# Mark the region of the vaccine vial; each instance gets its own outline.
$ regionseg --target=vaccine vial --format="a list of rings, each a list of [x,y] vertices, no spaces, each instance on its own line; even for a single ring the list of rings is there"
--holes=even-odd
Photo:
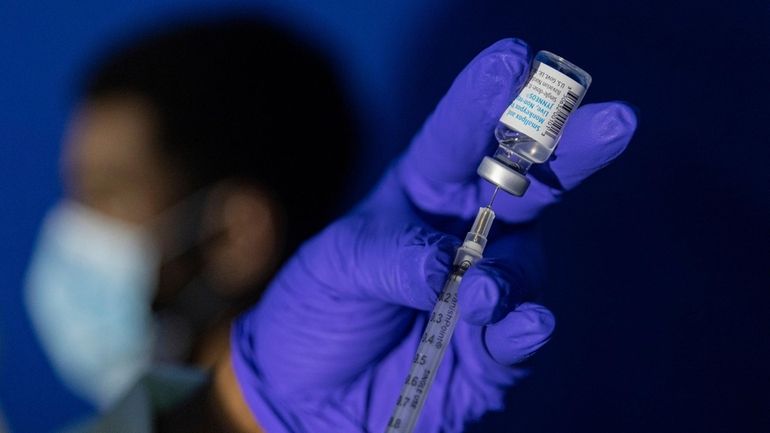
[[[502,115],[495,131],[495,136],[499,145],[493,157],[484,157],[478,169],[479,175],[512,195],[522,196],[530,184],[526,174],[532,164],[546,162],[555,149],[570,115],[580,104],[591,82],[590,75],[570,62],[548,51],[539,51],[533,59],[528,80],[518,95]]]

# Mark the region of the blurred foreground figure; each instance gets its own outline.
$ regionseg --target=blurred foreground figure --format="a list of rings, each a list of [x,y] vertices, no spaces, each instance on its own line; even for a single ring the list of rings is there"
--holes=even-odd
[[[173,26],[110,50],[91,67],[64,141],[62,167],[65,194],[46,216],[27,276],[26,303],[36,331],[53,367],[70,389],[102,410],[117,401],[152,364],[179,363],[210,367],[226,347],[230,320],[244,307],[255,302],[279,263],[304,239],[330,221],[349,162],[351,132],[344,103],[331,72],[319,56],[276,29],[255,20],[236,19]],[[334,156],[319,163],[319,154]]]

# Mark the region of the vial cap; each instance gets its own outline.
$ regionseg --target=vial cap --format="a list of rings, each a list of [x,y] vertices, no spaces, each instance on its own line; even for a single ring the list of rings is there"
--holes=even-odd
[[[477,169],[477,174],[486,180],[505,191],[515,196],[522,196],[526,191],[530,183],[529,179],[524,175],[491,157],[485,156]]]

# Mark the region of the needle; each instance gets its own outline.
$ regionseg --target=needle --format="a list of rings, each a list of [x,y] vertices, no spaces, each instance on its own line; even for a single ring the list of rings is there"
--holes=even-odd
[[[497,187],[496,187],[493,193],[489,203],[486,208],[490,208],[490,210],[493,203],[500,188],[499,186]]]

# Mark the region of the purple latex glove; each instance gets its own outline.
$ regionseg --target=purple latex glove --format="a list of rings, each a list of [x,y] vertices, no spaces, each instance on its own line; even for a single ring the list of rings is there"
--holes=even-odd
[[[231,336],[232,362],[244,398],[266,432],[383,432],[409,367],[426,320],[447,275],[459,239],[442,233],[445,217],[469,221],[488,199],[487,188],[474,172],[479,160],[494,149],[493,131],[498,118],[528,75],[529,54],[526,45],[518,40],[502,40],[484,51],[461,73],[408,150],[366,201],[305,244],[275,278],[259,305],[236,320]],[[622,103],[586,105],[573,115],[543,180],[534,179],[528,193],[520,200],[501,196],[496,203],[498,233],[492,232],[485,259],[466,273],[459,290],[461,318],[416,428],[421,432],[456,432],[488,410],[501,409],[504,392],[525,372],[510,366],[531,355],[548,340],[555,320],[546,308],[530,302],[543,275],[539,239],[530,227],[505,223],[526,223],[566,191],[622,153],[635,129],[635,114]]]

